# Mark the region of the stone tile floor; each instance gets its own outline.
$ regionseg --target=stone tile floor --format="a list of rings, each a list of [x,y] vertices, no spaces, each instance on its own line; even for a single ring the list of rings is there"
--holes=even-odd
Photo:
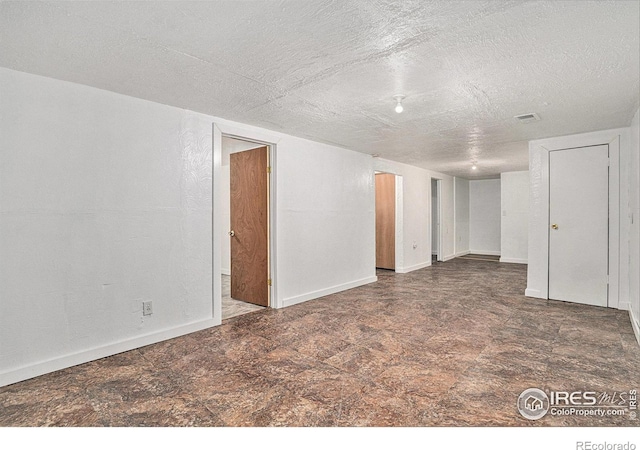
[[[524,297],[527,266],[457,259],[407,274],[379,271],[379,282],[280,310],[266,309],[227,320],[220,326],[0,388],[0,426],[407,426],[639,426],[640,421],[622,417],[561,417],[548,415],[537,421],[525,420],[516,409],[517,396],[529,387],[556,390],[626,391],[640,387],[640,347],[634,337],[627,312]]]
[[[222,275],[222,288],[221,292],[222,298],[222,320],[224,320],[241,315],[260,310],[265,309],[263,306],[253,304],[237,300],[231,298],[231,290],[230,275]]]

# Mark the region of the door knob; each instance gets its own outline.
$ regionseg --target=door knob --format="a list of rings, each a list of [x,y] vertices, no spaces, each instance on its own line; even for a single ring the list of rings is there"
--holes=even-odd
[[[552,224],[551,227],[552,229],[556,230],[558,229],[558,225],[556,224]]]
[[[235,232],[232,230],[231,231],[230,230],[228,234],[230,234],[228,235],[232,237],[235,236]]]

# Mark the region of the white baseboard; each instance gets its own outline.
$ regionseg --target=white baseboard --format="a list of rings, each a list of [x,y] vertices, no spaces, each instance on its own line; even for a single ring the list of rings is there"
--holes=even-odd
[[[629,313],[632,326],[636,339],[639,345],[640,345],[640,323],[638,322],[638,318],[635,317],[632,308],[629,308]]]
[[[470,250],[469,253],[472,254],[480,255],[495,256],[501,256],[501,252],[499,251],[479,250]]]
[[[419,264],[407,267],[399,268],[396,269],[396,273],[407,273],[423,268],[430,266],[432,265],[431,261],[427,261]]]
[[[375,282],[378,280],[377,276],[374,276],[347,283],[311,292],[293,297],[285,298],[282,303],[284,307],[292,306],[303,302],[329,295],[339,292]]]
[[[0,374],[0,387],[19,382],[45,374],[113,355],[145,346],[191,333],[212,327],[218,324],[213,318],[173,328],[168,329],[100,347],[64,356],[26,366]]]
[[[499,262],[504,263],[526,264],[528,264],[528,260],[527,259],[511,258],[505,258],[501,257],[499,261]]]
[[[527,288],[525,291],[525,296],[529,297],[546,299],[546,296],[543,296],[539,290]]]
[[[616,308],[617,309],[626,311],[630,311],[631,309],[631,304],[628,302],[619,302]],[[612,308],[614,307],[612,306],[611,306]]]
[[[464,251],[456,253],[455,254],[454,256],[457,257],[459,257],[467,255],[471,253],[471,252],[467,250],[468,251]]]
[[[455,258],[456,256],[455,254],[451,254],[451,255],[444,256],[442,260],[444,262],[448,261]]]
[[[230,269],[226,268],[221,268],[221,273],[222,275],[226,275],[230,276],[231,274],[231,273]]]

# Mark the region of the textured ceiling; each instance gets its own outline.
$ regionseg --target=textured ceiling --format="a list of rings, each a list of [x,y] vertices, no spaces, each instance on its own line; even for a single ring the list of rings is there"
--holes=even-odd
[[[296,1],[120,2],[0,2],[0,66],[84,84],[320,141],[466,178],[490,177],[504,171],[527,170],[527,140],[629,125],[639,97],[640,11],[638,1],[569,2],[376,0]],[[513,115],[536,112],[542,120],[527,124],[517,123]],[[395,114],[393,95],[405,94],[403,114]],[[470,169],[474,159],[479,167],[475,173]]]

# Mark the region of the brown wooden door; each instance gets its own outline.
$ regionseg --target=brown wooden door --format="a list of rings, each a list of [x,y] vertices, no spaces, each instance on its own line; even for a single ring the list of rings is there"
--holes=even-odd
[[[268,270],[269,272],[268,256],[268,146],[230,154],[230,220],[232,233],[230,237],[231,265],[231,298],[267,307],[269,302]]]
[[[380,173],[375,175],[376,184],[375,188],[376,196],[376,268],[395,269],[395,175],[391,174]]]

